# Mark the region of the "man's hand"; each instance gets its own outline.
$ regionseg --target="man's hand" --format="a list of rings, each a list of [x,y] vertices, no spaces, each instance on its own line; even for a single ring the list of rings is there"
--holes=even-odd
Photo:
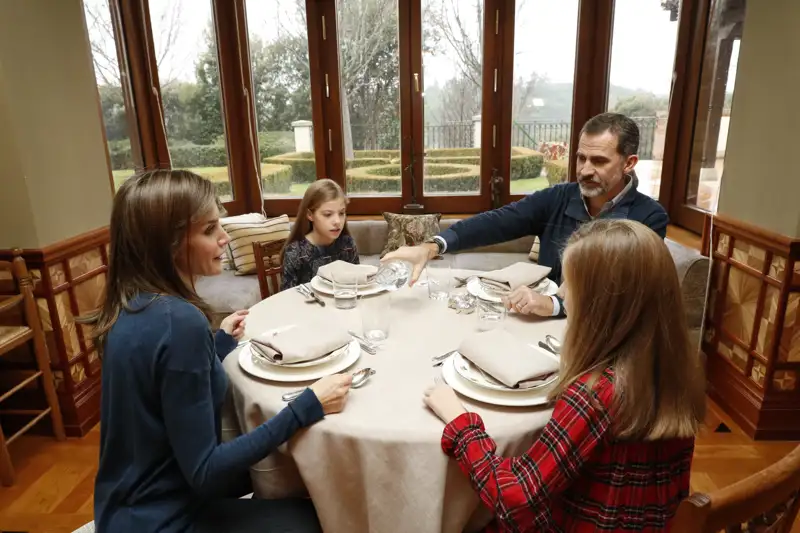
[[[220,325],[220,328],[233,337],[237,341],[241,339],[245,331],[245,320],[250,311],[247,310],[239,310],[223,319]]]
[[[387,254],[381,259],[381,263],[393,260],[400,260],[409,262],[413,265],[413,270],[410,277],[409,286],[413,286],[416,282],[421,274],[427,262],[438,254],[438,246],[434,243],[426,243],[416,246],[403,246],[394,251]]]
[[[503,299],[507,309],[514,309],[516,312],[527,315],[534,315],[546,317],[552,316],[554,309],[552,299],[548,296],[537,293],[527,286],[520,286]]]

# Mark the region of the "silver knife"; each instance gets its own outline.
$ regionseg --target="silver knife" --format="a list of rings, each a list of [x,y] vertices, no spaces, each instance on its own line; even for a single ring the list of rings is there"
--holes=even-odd
[[[303,285],[309,295],[318,303],[322,306],[324,307],[326,306],[325,302],[321,299],[319,297],[315,292],[313,289],[312,289],[306,284],[307,285]]]

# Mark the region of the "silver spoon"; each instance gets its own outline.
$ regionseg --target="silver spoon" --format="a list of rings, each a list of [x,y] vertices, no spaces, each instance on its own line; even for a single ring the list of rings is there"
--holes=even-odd
[[[552,350],[555,354],[560,354],[562,346],[561,342],[553,336],[548,334],[545,338],[546,343]]]
[[[352,374],[353,378],[350,387],[352,389],[360,388],[367,382],[370,377],[376,373],[376,370],[369,368],[364,368],[356,371]],[[301,395],[307,388],[294,391],[282,395],[282,400],[286,402],[292,401]]]

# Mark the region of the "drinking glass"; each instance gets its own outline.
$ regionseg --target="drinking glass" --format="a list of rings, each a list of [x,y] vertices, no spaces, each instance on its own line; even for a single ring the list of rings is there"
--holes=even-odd
[[[492,302],[479,299],[477,303],[478,329],[482,331],[486,331],[501,327],[507,313],[505,305],[501,302]]]
[[[429,261],[426,267],[426,274],[428,293],[429,298],[435,300],[448,300],[452,283],[452,273],[451,262],[447,257],[442,259],[434,260]]]
[[[361,311],[363,336],[368,340],[375,343],[379,343],[388,338],[390,327],[391,293],[386,293],[367,298],[362,298],[359,306]]]
[[[342,283],[341,279],[337,280],[335,275],[332,275],[333,294],[335,307],[339,309],[351,309],[355,308],[357,304],[358,288],[358,284],[349,282],[353,280],[347,280],[349,283]]]

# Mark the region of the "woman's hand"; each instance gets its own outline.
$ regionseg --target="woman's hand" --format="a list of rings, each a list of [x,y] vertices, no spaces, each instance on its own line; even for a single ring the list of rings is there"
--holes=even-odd
[[[447,424],[462,414],[467,412],[451,387],[444,385],[438,385],[425,391],[424,398],[424,403],[443,421]]]
[[[240,340],[244,334],[246,322],[246,317],[250,312],[247,310],[239,310],[225,318],[221,323],[220,328],[236,340]]]
[[[352,380],[352,375],[348,374],[336,374],[324,377],[312,384],[310,388],[314,392],[322,406],[325,415],[341,412],[344,408]]]

